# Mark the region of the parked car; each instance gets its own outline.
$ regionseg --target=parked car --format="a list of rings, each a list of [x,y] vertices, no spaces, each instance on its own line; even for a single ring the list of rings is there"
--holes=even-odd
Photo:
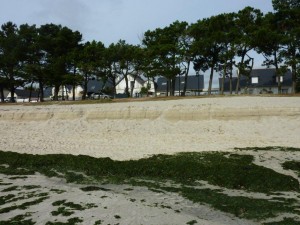
[[[89,98],[94,99],[111,99],[112,97],[111,96],[106,94],[102,92],[97,92],[99,93],[95,93],[91,94],[91,97]]]

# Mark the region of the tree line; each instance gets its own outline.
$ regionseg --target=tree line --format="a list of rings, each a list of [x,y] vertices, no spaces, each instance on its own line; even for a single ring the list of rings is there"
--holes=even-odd
[[[208,94],[211,94],[213,76],[216,72],[222,77],[221,94],[224,90],[224,81],[227,76],[230,81],[230,93],[238,93],[240,76],[249,76],[253,67],[254,59],[249,56],[249,52],[253,50],[265,57],[263,65],[275,68],[278,79],[290,68],[292,75],[292,92],[296,93],[297,83],[300,73],[300,2],[296,0],[272,0],[274,11],[264,14],[258,9],[247,7],[237,12],[221,14],[199,20],[192,24],[176,21],[168,26],[146,31],[143,36],[141,45],[132,45],[123,40],[111,44],[107,47],[100,41],[83,42],[81,33],[60,25],[48,24],[40,26],[24,24],[18,26],[12,22],[7,22],[1,26],[0,35],[0,95],[3,102],[4,98],[3,92],[4,88],[10,89],[12,102],[16,87],[38,83],[41,102],[44,98],[43,91],[46,86],[54,87],[54,100],[58,100],[59,89],[61,85],[71,85],[75,88],[78,84],[83,84],[83,99],[86,98],[88,80],[95,76],[101,79],[104,83],[109,82],[114,86],[112,91],[115,95],[117,83],[120,79],[124,79],[126,84],[125,92],[128,96],[132,96],[133,89],[128,84],[128,76],[135,78],[142,75],[153,81],[159,76],[166,77],[171,95],[175,93],[175,80],[177,76],[184,76],[185,81],[184,94],[186,90],[187,77],[192,66],[197,73],[209,71]],[[233,69],[237,69],[237,86],[232,86]],[[278,92],[281,93],[281,83],[278,81]]]

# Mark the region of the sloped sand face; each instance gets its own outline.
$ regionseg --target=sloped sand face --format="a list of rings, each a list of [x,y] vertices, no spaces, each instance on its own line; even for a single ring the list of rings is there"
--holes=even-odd
[[[237,147],[256,147],[273,146],[300,147],[300,98],[296,97],[222,97],[218,98],[203,98],[160,101],[133,102],[90,105],[54,105],[46,106],[0,105],[0,149],[6,151],[13,151],[22,153],[41,154],[50,154],[57,153],[90,155],[96,157],[108,157],[119,160],[136,159],[155,154],[170,154],[178,152],[205,151],[227,151]]]

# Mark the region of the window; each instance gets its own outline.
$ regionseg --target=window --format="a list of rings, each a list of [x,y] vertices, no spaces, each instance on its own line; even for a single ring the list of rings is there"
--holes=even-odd
[[[131,89],[134,88],[134,84],[135,82],[134,81],[130,81],[130,87]]]
[[[251,79],[251,83],[254,84],[258,84],[258,77],[252,77]]]
[[[280,76],[280,83],[284,82],[283,81],[283,76]],[[276,76],[276,81],[278,84],[278,76]]]

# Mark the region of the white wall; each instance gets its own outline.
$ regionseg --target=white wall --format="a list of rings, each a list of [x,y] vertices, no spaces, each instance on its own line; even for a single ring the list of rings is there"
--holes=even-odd
[[[67,95],[70,100],[73,96],[73,90],[71,86],[71,89],[66,88],[66,86],[60,86],[59,93],[58,91],[58,96],[65,96],[63,97],[67,98]],[[82,97],[83,88],[79,85],[77,87],[76,85],[75,92],[75,98],[77,99]],[[52,89],[52,96],[54,96],[54,92],[55,90],[53,87]]]
[[[137,95],[136,94],[140,93],[142,87],[147,87],[147,81],[142,84],[137,80],[135,80],[134,86],[133,93],[133,97]],[[123,80],[116,86],[116,93],[119,94],[123,94],[125,92],[126,84],[125,79],[121,79]],[[133,82],[134,80],[135,79],[131,76],[128,76],[128,83],[129,93],[131,90],[131,82]],[[150,81],[151,89],[148,91],[153,92],[154,92],[154,85],[152,81]]]

